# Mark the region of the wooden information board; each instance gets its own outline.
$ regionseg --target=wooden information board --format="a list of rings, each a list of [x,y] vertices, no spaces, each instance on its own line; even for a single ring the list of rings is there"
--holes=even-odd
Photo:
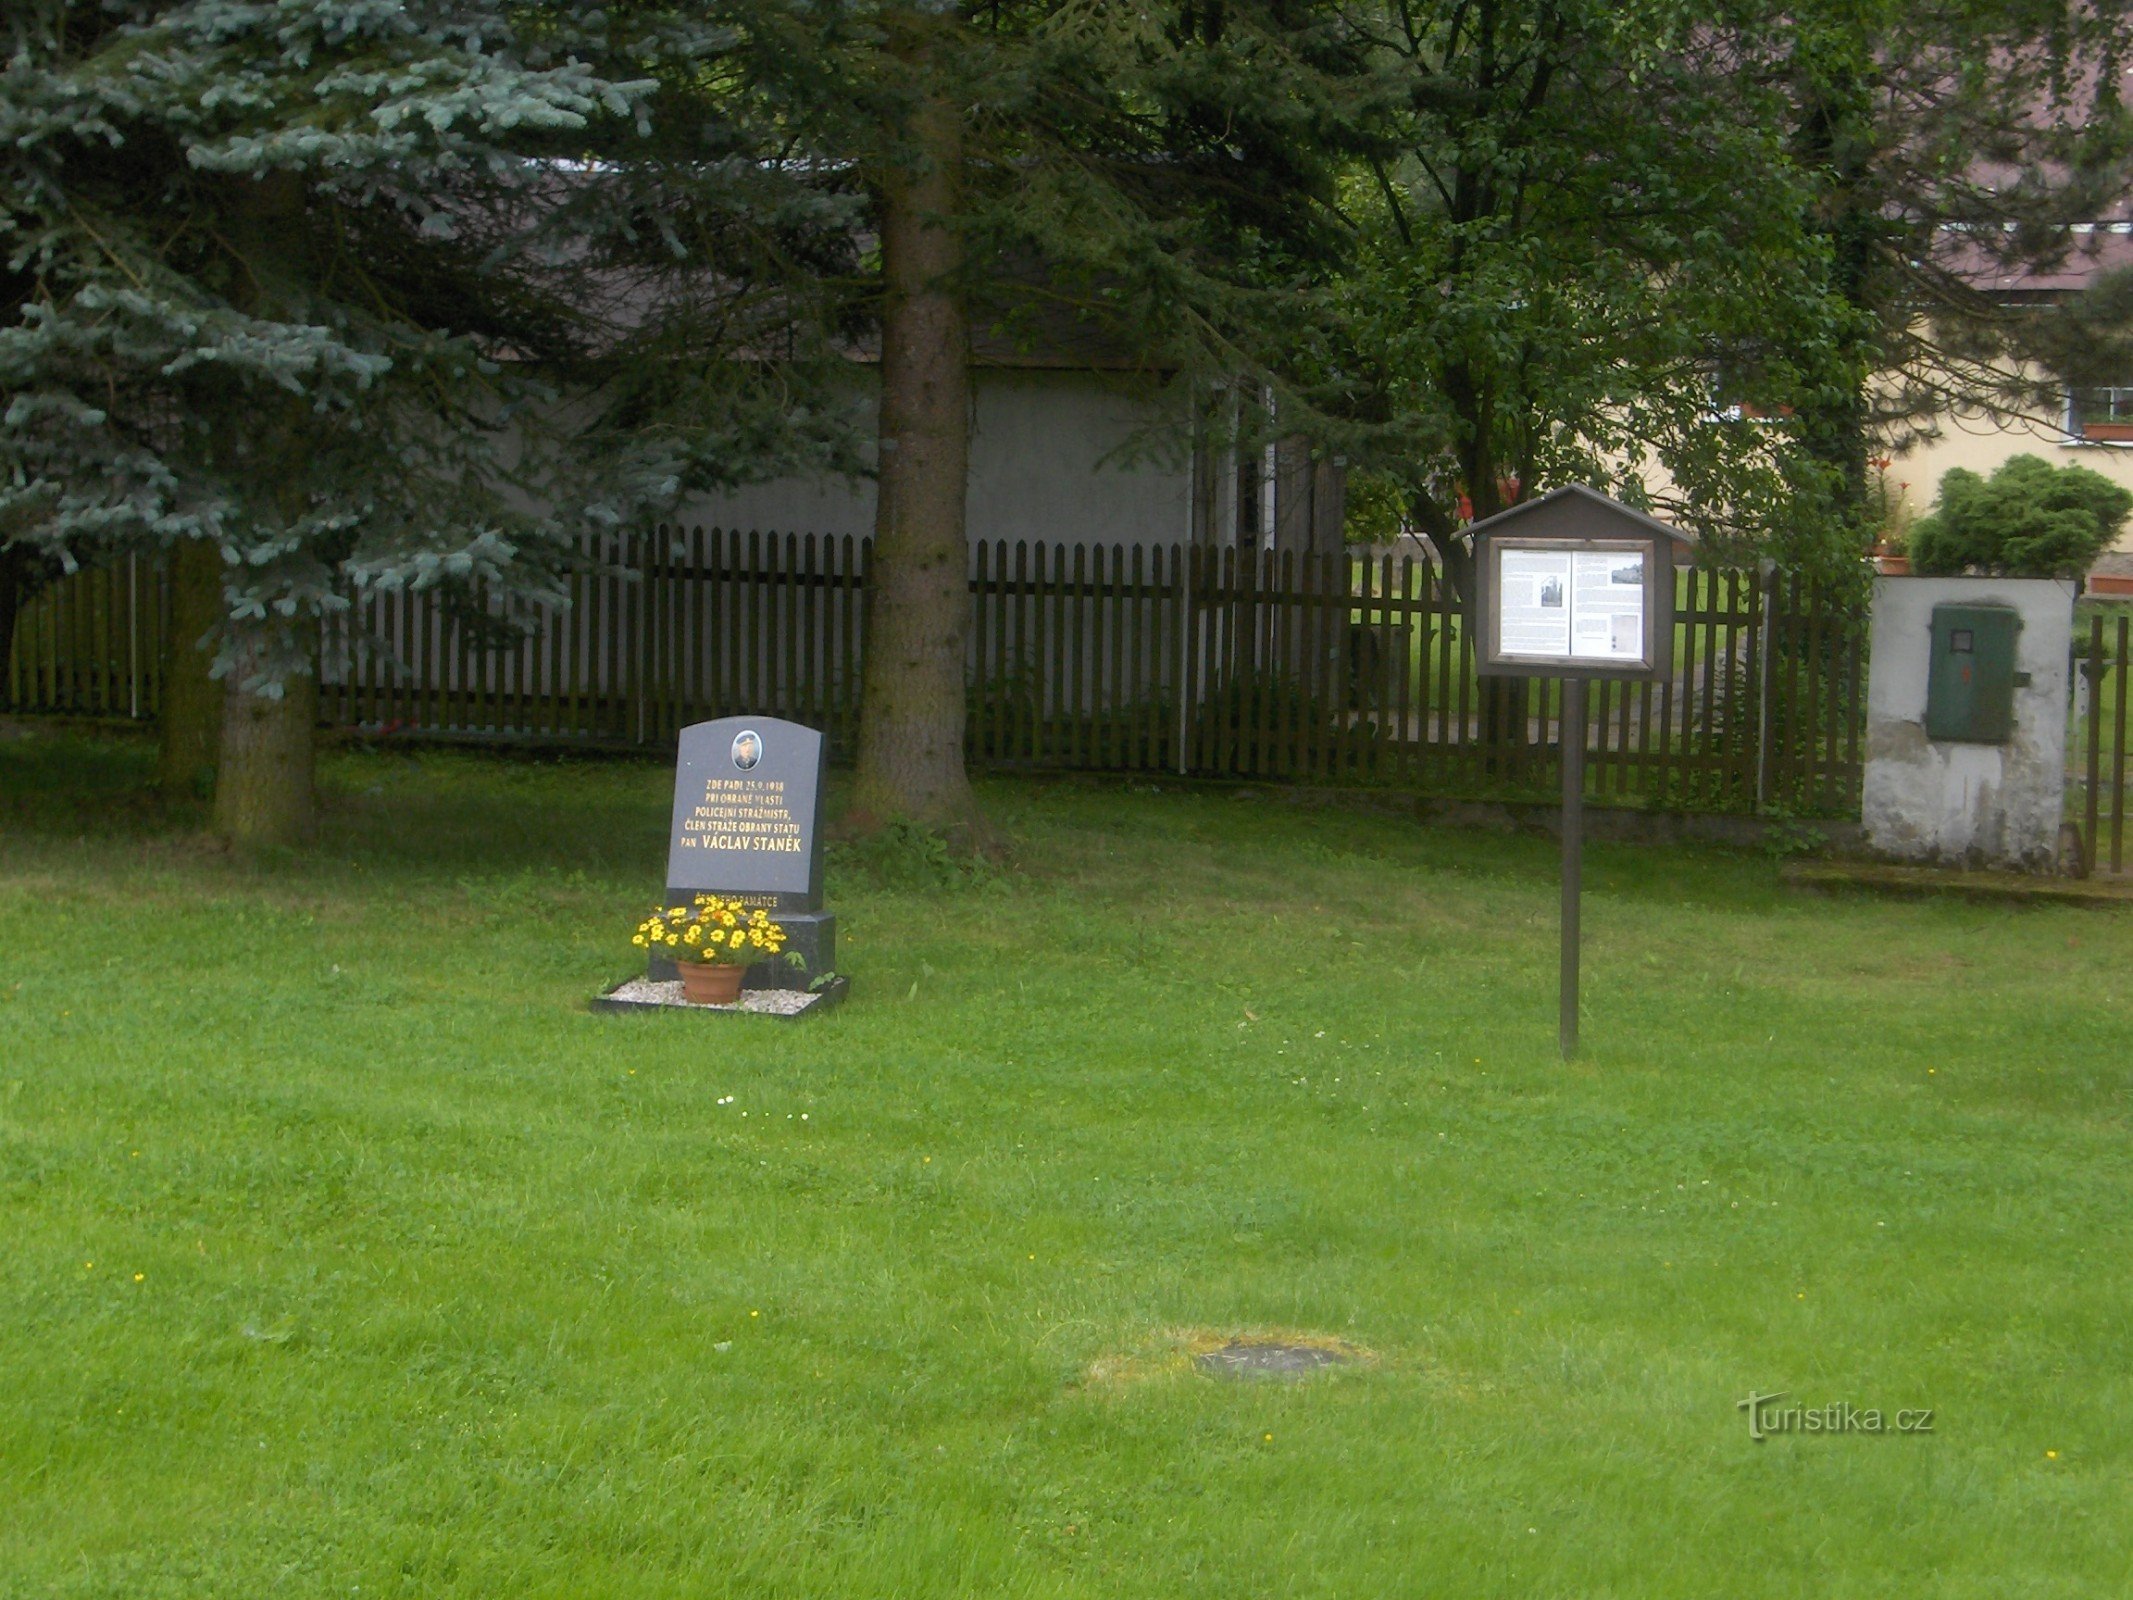
[[[1559,1045],[1566,1060],[1576,1053],[1578,1038],[1582,799],[1587,723],[1585,685],[1590,679],[1662,682],[1671,672],[1676,550],[1694,543],[1691,536],[1581,485],[1570,485],[1473,525],[1475,661],[1479,676],[1555,678],[1563,682],[1559,729],[1562,775],[1562,942],[1560,964]]]

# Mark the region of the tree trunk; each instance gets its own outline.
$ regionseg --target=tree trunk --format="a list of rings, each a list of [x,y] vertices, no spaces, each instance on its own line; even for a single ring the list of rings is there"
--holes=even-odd
[[[240,634],[237,639],[237,659],[224,689],[220,769],[215,793],[214,828],[217,835],[240,850],[303,844],[316,834],[314,779],[318,695],[315,668],[286,678],[282,695],[273,699],[244,687],[257,671],[261,646]]]
[[[905,132],[917,159],[890,164],[878,180],[884,284],[877,504],[858,760],[850,820],[862,829],[906,819],[969,842],[982,830],[964,763],[965,647],[969,613],[966,508],[970,415],[969,336],[959,277],[964,259],[957,217],[964,140],[960,109],[937,87],[921,101]],[[920,49],[912,64],[931,77],[931,50]]]
[[[1527,679],[1487,675],[1477,682],[1478,736],[1483,772],[1492,779],[1515,783],[1523,777],[1529,733]],[[1469,439],[1461,454],[1473,522],[1483,522],[1507,508],[1499,459],[1495,448],[1494,393],[1462,365],[1453,368],[1448,389],[1463,405],[1472,426]],[[1477,612],[1473,546],[1462,541],[1459,578],[1463,625],[1479,662],[1486,620]]]
[[[316,832],[315,772],[318,699],[316,623],[303,624],[303,667],[282,679],[280,694],[270,697],[253,688],[276,653],[272,622],[242,624],[229,620],[231,667],[224,680],[213,825],[216,835],[241,851],[306,844]],[[272,473],[272,485],[258,484],[256,505],[272,505],[275,519],[285,527],[301,514],[305,497],[298,465],[303,450],[302,403],[289,401],[223,420],[229,464]],[[295,173],[277,172],[259,180],[239,180],[229,228],[239,254],[249,263],[272,263],[292,245],[306,198],[301,178]],[[247,269],[251,289],[232,297],[243,309],[261,310],[260,273]],[[240,430],[248,450],[237,452],[230,429]]]
[[[212,793],[222,719],[223,683],[209,674],[224,614],[222,558],[218,546],[203,540],[185,540],[172,552],[172,617],[164,664],[157,785],[167,799]]]
[[[1838,335],[1809,357],[1812,397],[1796,412],[1802,448],[1824,471],[1815,493],[1827,500],[1823,511],[1839,532],[1837,565],[1851,571],[1872,541],[1866,504],[1871,411],[1867,386],[1880,362],[1875,338],[1874,237],[1885,224],[1871,184],[1866,152],[1873,148],[1872,50],[1860,26],[1803,50],[1796,65],[1802,121],[1794,141],[1806,170],[1822,173],[1826,191],[1810,225],[1827,243],[1831,293],[1851,312]]]

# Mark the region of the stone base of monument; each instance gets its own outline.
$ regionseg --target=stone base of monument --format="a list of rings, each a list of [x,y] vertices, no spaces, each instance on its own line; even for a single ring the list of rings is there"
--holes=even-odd
[[[849,979],[838,976],[816,989],[761,987],[745,987],[737,1003],[726,1005],[699,1005],[686,1002],[679,978],[664,979],[648,976],[619,983],[589,1001],[592,1010],[607,1012],[652,1011],[671,1009],[696,1012],[761,1015],[790,1021],[840,1005],[849,992]]]

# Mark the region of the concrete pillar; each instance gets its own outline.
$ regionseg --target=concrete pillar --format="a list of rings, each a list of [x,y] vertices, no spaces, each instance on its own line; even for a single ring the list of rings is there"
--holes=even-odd
[[[2050,871],[2055,862],[2064,806],[2065,749],[2074,584],[2066,580],[1888,577],[1874,580],[1862,822],[1874,851],[1898,860]],[[1951,602],[2011,605],[2021,617],[2014,666],[2029,678],[2014,689],[2013,726],[2008,743],[1984,744],[1930,739],[1925,728],[1934,607]]]

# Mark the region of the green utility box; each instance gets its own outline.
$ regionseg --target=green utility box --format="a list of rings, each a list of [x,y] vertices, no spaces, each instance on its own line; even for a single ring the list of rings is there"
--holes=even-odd
[[[2014,688],[2028,683],[2028,675],[2015,670],[2017,636],[2021,627],[2020,615],[2011,605],[1944,603],[1933,609],[1925,730],[1929,740],[2005,744],[2012,735]]]

